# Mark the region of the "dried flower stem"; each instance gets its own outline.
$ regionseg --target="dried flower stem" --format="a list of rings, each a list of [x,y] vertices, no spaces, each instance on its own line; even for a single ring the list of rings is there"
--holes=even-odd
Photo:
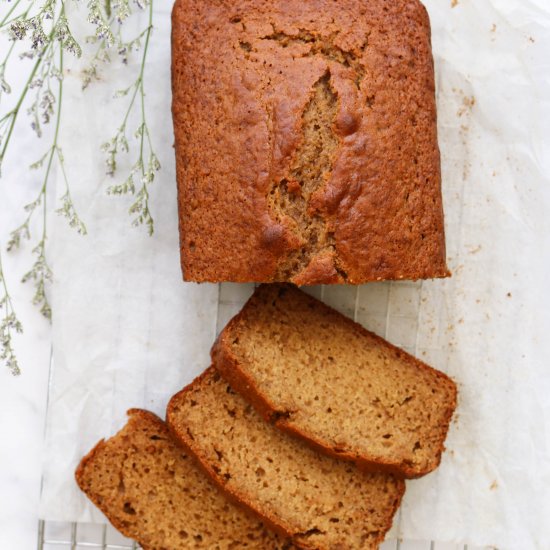
[[[12,13],[16,10],[19,5],[21,1],[22,0],[16,0],[10,9],[4,17],[0,23],[0,29],[7,25],[11,23],[11,21],[9,21],[9,19]],[[28,9],[27,12],[25,13],[28,13]]]
[[[13,0],[0,22],[0,30],[8,29],[12,42],[0,63],[0,96],[11,93],[11,87],[5,78],[7,66],[15,50],[15,42],[30,38],[31,50],[19,55],[34,60],[25,83],[20,90],[15,106],[5,113],[0,114],[0,171],[23,106],[31,104],[27,111],[31,118],[33,130],[40,138],[43,126],[55,118],[53,140],[44,155],[30,168],[44,170],[42,183],[34,201],[25,206],[26,215],[22,224],[10,233],[7,249],[12,250],[20,246],[22,239],[30,240],[33,217],[39,211],[43,228],[33,248],[35,259],[31,269],[23,276],[23,282],[32,280],[35,293],[33,299],[44,316],[51,319],[51,310],[46,294],[46,286],[52,275],[46,256],[48,202],[48,189],[54,164],[59,168],[65,187],[57,213],[67,218],[70,226],[82,234],[86,234],[86,227],[79,217],[73,203],[59,139],[63,98],[63,55],[66,50],[80,57],[81,49],[71,33],[65,11],[65,0]],[[133,13],[129,0],[87,0],[88,19],[95,27],[95,38],[99,46],[88,71],[84,71],[83,89],[96,77],[99,63],[110,61],[109,49],[114,46],[125,65],[131,51],[140,49],[142,39],[144,43],[138,79],[129,87],[118,94],[126,96],[130,93],[130,102],[116,136],[107,145],[109,173],[114,174],[116,167],[116,154],[120,150],[128,153],[130,149],[125,133],[131,116],[136,111],[141,118],[135,136],[139,144],[139,155],[125,183],[110,187],[109,192],[113,194],[133,194],[135,199],[129,210],[135,225],[145,224],[152,235],[153,221],[149,208],[149,187],[161,166],[154,152],[145,114],[145,91],[144,87],[145,65],[153,24],[153,0],[133,0],[138,9],[148,8],[148,26],[129,42],[122,39],[121,24]],[[15,375],[19,370],[12,344],[12,335],[23,330],[16,317],[3,272],[0,257],[0,308],[4,309],[0,314],[0,358]],[[140,178],[134,185],[134,177]]]
[[[14,49],[15,43],[16,42],[12,42],[4,59],[0,65],[0,100],[3,93],[7,94],[11,93],[11,88],[5,79],[5,69],[11,55]]]
[[[22,281],[26,282],[30,280],[34,280],[35,292],[33,299],[34,304],[40,306],[41,313],[47,318],[51,318],[51,309],[45,291],[47,282],[51,279],[52,273],[47,262],[45,249],[47,238],[47,207],[48,185],[54,158],[56,158],[64,179],[66,189],[62,199],[62,206],[56,211],[69,219],[69,226],[76,228],[80,234],[86,234],[86,227],[79,217],[73,204],[64,165],[64,160],[59,143],[59,132],[61,124],[61,118],[63,99],[63,78],[60,78],[57,99],[57,111],[53,141],[51,146],[46,153],[34,166],[41,167],[45,161],[47,161],[43,183],[36,200],[26,207],[29,213],[24,223],[11,234],[12,238],[8,244],[8,249],[19,245],[21,233],[28,238],[30,237],[29,228],[29,222],[38,205],[42,204],[43,214],[42,234],[40,240],[33,250],[37,257],[30,271],[25,274]],[[59,48],[59,72],[63,73],[63,48]]]
[[[120,148],[124,152],[129,152],[129,146],[126,136],[126,129],[129,118],[139,98],[139,104],[140,123],[135,133],[135,137],[139,140],[139,155],[124,183],[110,186],[107,193],[114,195],[124,195],[128,194],[136,196],[134,202],[130,205],[129,212],[133,217],[132,226],[146,225],[150,236],[154,231],[154,223],[149,206],[149,185],[153,183],[156,171],[160,170],[160,164],[154,150],[146,119],[145,104],[145,89],[144,84],[145,66],[153,25],[153,0],[148,3],[149,10],[147,27],[131,44],[138,42],[145,35],[145,39],[139,73],[135,82],[124,90],[119,91],[116,95],[125,96],[131,92],[130,100],[123,120],[114,137],[102,146],[107,155],[107,174],[113,176],[116,172],[116,158]],[[136,191],[136,184],[134,179],[138,175],[140,185]]]
[[[13,375],[20,375],[20,370],[16,356],[13,347],[13,337],[14,333],[23,333],[23,328],[16,315],[6,281],[3,269],[1,251],[0,253],[0,281],[1,285],[0,290],[0,325],[0,361],[10,370]]]
[[[10,111],[0,118],[0,145],[3,141],[3,146],[0,152],[0,176],[1,174],[1,169],[14,127],[22,105],[30,88],[30,86],[43,60],[43,56],[50,45],[49,43],[44,49],[37,59],[22,90],[19,98],[14,108]],[[3,135],[2,130],[7,125],[7,130]]]

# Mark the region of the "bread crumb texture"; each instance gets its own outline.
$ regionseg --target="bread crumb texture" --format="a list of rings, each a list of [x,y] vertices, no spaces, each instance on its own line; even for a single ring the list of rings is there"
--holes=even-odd
[[[260,550],[293,548],[290,544],[264,527],[260,520],[233,504],[211,483],[192,458],[175,443],[165,423],[150,412],[134,409],[129,412],[129,420],[125,427],[109,440],[100,442],[80,463],[76,475],[79,486],[104,513],[115,527],[123,534],[138,541],[145,550],[162,550],[195,549],[224,550],[246,548]]]
[[[415,279],[447,276],[437,139],[433,65],[428,14],[418,0],[372,1],[225,0],[197,2],[177,0],[173,9],[172,50],[173,121],[175,134],[182,265],[186,281],[291,281],[297,284],[354,283],[386,279]]]
[[[214,364],[239,392],[243,393],[264,415],[278,426],[308,439],[327,452],[359,463],[374,469],[389,471],[405,477],[418,477],[431,471],[439,464],[451,418],[456,406],[457,392],[455,383],[444,374],[428,366],[291,285],[261,285],[241,311],[225,328],[213,349]]]
[[[302,548],[322,550],[339,549],[376,549],[389,528],[404,491],[404,482],[389,475],[361,473],[353,464],[322,455],[301,442],[283,433],[264,421],[244,399],[234,392],[212,367],[172,399],[168,407],[167,420],[174,432],[196,457],[216,482],[235,498],[259,514],[270,524],[290,536],[295,544]]]

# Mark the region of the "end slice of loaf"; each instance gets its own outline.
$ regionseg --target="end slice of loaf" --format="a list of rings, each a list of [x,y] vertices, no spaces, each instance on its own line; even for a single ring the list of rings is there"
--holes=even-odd
[[[356,462],[371,470],[387,471],[406,478],[419,477],[433,470],[440,462],[448,427],[456,405],[457,391],[455,383],[444,374],[430,367],[293,286],[292,285],[261,285],[241,311],[233,318],[222,332],[212,350],[213,363],[234,389],[246,397],[264,417],[282,429],[304,438],[326,453]]]
[[[291,548],[284,540],[265,528],[261,521],[230,502],[208,479],[196,463],[173,439],[166,424],[149,411],[131,409],[127,425],[109,440],[99,442],[81,462],[76,472],[76,479],[79,486],[122,534],[138,541],[144,549],[153,550],[206,549],[224,550],[245,548],[258,550]]]
[[[366,473],[359,470],[351,463],[325,456],[294,438],[288,436],[263,420],[251,406],[227,384],[215,369],[211,367],[190,385],[174,396],[168,405],[167,421],[173,432],[197,459],[214,481],[230,495],[258,514],[274,528],[290,537],[296,546],[314,550],[351,549],[373,550],[377,548],[389,528],[404,491],[404,481],[389,475]]]

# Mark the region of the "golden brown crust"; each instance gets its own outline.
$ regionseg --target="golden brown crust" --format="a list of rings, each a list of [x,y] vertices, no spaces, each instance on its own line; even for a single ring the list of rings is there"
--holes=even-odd
[[[300,284],[348,282],[354,284],[375,280],[447,277],[436,121],[433,65],[429,19],[419,0],[382,1],[344,0],[337,5],[328,0],[305,2],[297,0],[228,0],[196,2],[176,0],[172,18],[172,80],[182,267],[186,281],[290,281]],[[324,122],[336,147],[326,160],[328,168],[315,176],[312,188],[300,199],[300,170],[309,131],[304,116],[324,78],[329,96],[336,104],[334,118]],[[333,113],[322,106],[320,116]]]
[[[178,439],[184,449],[194,457],[207,475],[232,501],[254,514],[260,516],[263,522],[274,531],[291,540],[296,547],[308,550],[330,550],[309,542],[307,536],[298,536],[282,521],[277,522],[272,514],[268,514],[263,510],[251,505],[247,500],[227,485],[223,478],[214,469],[200,447],[195,442],[189,432],[176,427],[176,410],[180,402],[185,400],[186,395],[198,387],[216,372],[216,368],[212,365],[207,369],[192,382],[172,397],[167,407],[166,418],[167,423],[174,436]],[[399,507],[406,488],[404,481],[398,478],[394,478],[396,483],[397,491],[391,509],[388,513],[388,524],[380,532],[376,541],[376,547],[383,542],[386,534],[391,528],[394,515]]]
[[[106,445],[106,441],[102,439],[82,458],[75,472],[75,479],[79,487],[94,504],[99,509],[103,512],[109,521],[120,533],[131,539],[133,535],[130,528],[122,523],[116,516],[103,506],[103,504],[95,493],[86,490],[84,477],[87,466],[99,455]],[[157,415],[145,410],[133,408],[126,411],[129,419],[133,416],[139,416],[150,419],[156,422],[163,422]],[[147,547],[142,545],[143,550],[147,550]]]
[[[174,414],[174,407],[181,399],[188,392],[195,386],[210,376],[215,367],[210,366],[191,383],[187,386],[175,394],[170,400],[167,406],[166,417],[166,421],[172,434],[179,442],[186,451],[196,458],[197,462],[211,481],[224,492],[229,499],[234,503],[244,508],[250,513],[260,516],[262,520],[270,529],[284,537],[289,537],[292,535],[283,523],[277,523],[268,517],[260,510],[251,507],[249,503],[234,492],[230,492],[200,451],[186,432],[175,429],[174,422],[169,421]],[[306,546],[298,546],[301,548],[309,548]]]
[[[179,439],[171,437],[169,427],[152,412],[131,408],[128,412],[129,420],[125,427],[107,441],[102,440],[82,459],[75,473],[77,484],[122,534],[139,542],[144,550],[175,550],[179,548],[204,548],[226,550],[246,541],[246,548],[281,550],[292,550],[292,544],[269,531],[260,523],[257,514],[249,514],[229,504],[221,493],[206,480],[198,466],[177,443]],[[137,475],[134,470],[139,463],[143,467]],[[152,507],[159,513],[151,514]],[[167,498],[158,498],[161,494]]]
[[[290,536],[288,529],[285,528],[284,524],[275,522],[260,511],[255,509],[241,497],[233,492],[229,492],[220,478],[196,446],[186,432],[175,429],[174,422],[170,422],[170,418],[174,416],[174,406],[194,387],[200,384],[210,376],[215,369],[211,366],[198,376],[189,384],[173,396],[168,403],[166,413],[166,422],[172,434],[179,442],[184,449],[196,458],[198,463],[210,480],[220,488],[232,502],[242,507],[252,514],[259,515],[264,523],[271,529],[282,536],[286,537]],[[299,546],[302,548],[308,548],[304,546]]]
[[[319,451],[334,457],[352,461],[366,471],[380,471],[393,474],[397,476],[412,479],[424,476],[439,466],[444,448],[444,442],[447,435],[451,419],[457,404],[457,390],[455,382],[448,376],[405,352],[347,317],[340,315],[342,322],[377,342],[380,347],[392,350],[398,353],[402,359],[419,369],[427,371],[440,380],[441,385],[446,386],[450,394],[441,424],[444,429],[435,460],[428,469],[419,470],[406,462],[392,462],[366,456],[362,456],[340,449],[336,450],[330,443],[322,440],[315,434],[306,432],[293,425],[286,417],[279,414],[277,407],[258,387],[254,380],[245,370],[232,350],[231,341],[237,334],[236,328],[245,314],[246,303],[242,310],[231,320],[219,335],[211,350],[211,354],[213,365],[235,390],[246,398],[262,416],[265,420],[271,422],[279,428],[306,441]],[[302,293],[309,300],[315,302],[318,307],[331,314],[338,314],[332,308],[310,296]],[[293,289],[297,291],[292,285],[278,284],[277,287]],[[256,292],[261,291],[262,284]],[[275,285],[269,285],[272,290]]]

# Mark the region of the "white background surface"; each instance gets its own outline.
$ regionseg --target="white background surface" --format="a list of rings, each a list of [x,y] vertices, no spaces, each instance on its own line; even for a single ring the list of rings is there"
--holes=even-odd
[[[3,166],[3,176],[0,180],[0,242],[5,273],[18,316],[24,326],[25,333],[15,339],[16,352],[23,370],[21,377],[14,378],[4,367],[0,368],[0,550],[24,550],[36,547],[40,487],[47,389],[51,343],[51,329],[49,323],[38,314],[36,307],[31,304],[34,292],[30,283],[23,285],[19,282],[24,273],[28,271],[34,260],[30,252],[30,247],[8,254],[5,250],[8,232],[21,224],[25,214],[22,207],[36,198],[41,182],[28,170],[28,166],[42,155],[49,142],[38,143],[30,128],[29,120],[23,115],[11,149],[8,153]],[[24,78],[25,74],[10,73],[6,76],[11,83]],[[4,46],[5,42],[0,42],[0,52]]]
[[[314,289],[323,299],[399,345],[452,374],[460,384],[461,402],[442,467],[437,473],[410,484],[398,524],[399,533],[420,538],[497,545],[514,550],[549,549],[550,438],[549,300],[544,288],[549,275],[549,96],[550,6],[541,1],[460,1],[456,7],[434,0],[427,3],[432,19],[438,86],[439,127],[442,152],[449,264],[455,275],[450,281],[367,285],[362,287]],[[158,233],[151,241],[128,226],[124,201],[104,196],[102,157],[96,146],[115,131],[110,88],[96,84],[83,103],[75,77],[67,77],[72,107],[82,114],[66,127],[65,137],[79,157],[66,152],[69,174],[74,174],[75,197],[91,232],[86,241],[66,231],[63,220],[56,220],[53,251],[56,286],[54,297],[57,381],[50,416],[43,513],[58,519],[93,516],[71,484],[74,461],[100,437],[116,431],[128,406],[147,406],[161,413],[168,396],[206,366],[208,350],[216,329],[217,297],[221,298],[217,325],[221,326],[240,305],[251,288],[232,285],[198,287],[179,283],[168,80],[168,10],[163,8],[153,45],[159,62],[150,68],[148,99],[156,116],[151,122],[164,169],[152,195]],[[34,548],[49,350],[47,326],[27,307],[30,291],[12,283],[27,332],[18,349],[25,374],[19,380],[1,372],[0,548]],[[18,223],[18,207],[30,200],[21,184],[0,207],[0,235]],[[1,186],[29,180],[24,160],[36,143],[22,141],[6,170]],[[11,258],[8,273],[16,281],[30,260],[22,253]],[[419,542],[410,549],[425,550]],[[120,77],[114,70],[108,80]],[[443,550],[457,546],[436,545]]]

